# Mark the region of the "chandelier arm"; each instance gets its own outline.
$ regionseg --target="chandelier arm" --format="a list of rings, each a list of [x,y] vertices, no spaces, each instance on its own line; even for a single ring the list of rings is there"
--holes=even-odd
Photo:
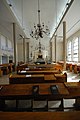
[[[45,33],[47,35],[51,34],[50,33],[48,27],[48,25],[44,31],[44,24],[43,22],[41,26],[40,21],[40,7],[39,0],[38,1],[38,24],[36,26],[34,23],[34,28],[35,28],[33,32],[32,30],[30,35],[31,37],[36,39],[37,41],[39,38],[43,38],[43,33]]]
[[[46,33],[44,34],[49,35],[50,33],[51,32],[43,31],[43,33]]]

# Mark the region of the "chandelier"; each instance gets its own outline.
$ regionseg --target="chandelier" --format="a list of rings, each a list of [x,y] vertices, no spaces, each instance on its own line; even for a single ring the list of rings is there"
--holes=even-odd
[[[43,38],[43,36],[44,34],[49,35],[50,33],[49,29],[47,25],[45,27],[43,22],[41,25],[40,20],[40,13],[39,4],[39,0],[38,1],[38,24],[36,26],[34,23],[34,30],[35,31],[31,30],[31,34],[30,35],[31,37],[36,39],[37,41],[39,38]]]
[[[40,41],[39,39],[39,43],[40,44],[36,45],[35,50],[39,50],[40,53],[41,50],[45,50],[44,44],[43,46]]]

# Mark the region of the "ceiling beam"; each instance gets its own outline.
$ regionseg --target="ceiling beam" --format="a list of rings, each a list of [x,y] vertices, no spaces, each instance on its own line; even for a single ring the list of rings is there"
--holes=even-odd
[[[65,4],[68,6],[61,19],[54,32],[50,40],[51,42],[52,38],[56,35],[55,34],[57,31],[61,23],[69,9],[74,1],[75,0],[71,0],[70,3]]]

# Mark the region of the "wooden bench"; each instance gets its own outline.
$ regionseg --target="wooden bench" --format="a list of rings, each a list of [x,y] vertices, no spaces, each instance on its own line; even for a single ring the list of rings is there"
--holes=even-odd
[[[3,71],[1,69],[1,65],[0,67],[0,77],[3,76]]]
[[[78,82],[67,82],[63,83],[48,83],[44,84],[46,83],[41,84],[37,83],[39,84],[14,84],[6,85],[2,85],[2,89],[0,91],[0,109],[1,107],[3,111],[4,107],[4,101],[7,100],[18,100],[16,101],[21,100],[31,100],[31,109],[33,109],[33,100],[45,100],[47,103],[47,108],[45,109],[48,109],[48,101],[53,101],[57,100],[59,101],[60,99],[61,103],[61,108],[59,109],[63,110],[66,109],[70,109],[70,107],[65,108],[63,102],[64,102],[63,99],[73,99],[80,98],[80,83]],[[52,93],[50,89],[50,85],[51,86],[53,85],[57,85],[58,87],[57,86],[58,90],[58,93]],[[33,94],[33,91],[32,90],[33,86],[39,86],[39,89],[38,94]],[[18,109],[18,101],[16,106],[17,106]]]
[[[0,64],[1,68],[0,68],[3,73],[4,76],[6,73],[6,75],[12,72],[14,68],[14,63],[7,63],[3,64]]]
[[[17,74],[18,72],[19,71],[26,70],[29,71],[27,70],[32,71],[38,71],[45,70],[43,71],[52,70],[57,70],[62,71],[63,69],[64,68],[60,65],[55,63],[56,64],[52,64],[38,65],[31,65],[23,64],[19,66],[17,66]]]
[[[70,111],[66,112],[0,112],[0,119],[3,120],[80,120],[80,111]]]
[[[64,107],[63,104],[63,98],[66,97],[64,96],[69,94],[69,93],[67,89],[63,83],[46,83],[41,84],[14,84],[4,85],[0,86],[3,88],[0,90],[0,109],[4,111],[5,109],[5,100],[15,100],[17,101],[16,104],[16,110],[19,110],[18,107],[18,100],[31,100],[31,110],[34,110],[33,105],[33,101],[36,100],[40,101],[41,100],[45,100],[47,104],[46,109],[47,111],[48,109],[48,103],[49,99],[51,101],[57,101],[55,100],[61,101],[61,108],[60,108],[62,111]],[[53,85],[57,85],[58,87],[58,94],[56,93],[52,94],[51,89],[50,91],[50,86]],[[39,89],[38,94],[33,94],[33,87],[37,86],[35,85],[39,86]],[[54,109],[58,109],[59,108],[52,108]]]
[[[58,83],[62,82],[66,82],[67,80],[67,74],[33,74],[23,75],[15,74],[11,74],[9,77],[9,83],[12,84],[19,84],[32,83],[52,83],[57,82],[55,83],[60,82]]]

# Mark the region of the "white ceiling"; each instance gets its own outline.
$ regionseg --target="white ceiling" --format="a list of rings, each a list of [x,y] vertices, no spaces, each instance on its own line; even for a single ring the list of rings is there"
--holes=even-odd
[[[64,18],[63,21],[66,21],[66,31],[67,39],[69,37],[80,29],[80,13],[79,15],[80,7],[80,0],[74,0],[73,4],[72,5]],[[62,35],[63,31],[63,30],[62,26],[63,28],[62,22],[59,28],[57,33],[59,34],[57,35]]]
[[[17,25],[19,21],[20,26],[22,26],[18,28],[17,27],[18,31],[17,32],[19,36],[19,34],[23,34],[20,28],[23,27],[23,30],[28,38],[30,37],[30,32],[32,28],[33,30],[34,23],[37,24],[38,22],[38,0],[0,0],[0,29],[2,29],[1,25],[2,26],[5,28],[5,34],[7,29],[9,32],[9,36],[11,36],[12,32],[12,26],[10,24],[17,21]],[[55,28],[56,26],[56,22],[64,9],[66,4],[69,1],[67,0],[40,0],[41,20],[41,24],[43,21],[45,25],[48,25],[51,34],[54,33]],[[80,28],[80,13],[79,15],[80,7],[80,0],[74,0],[74,1],[68,12],[63,20],[64,21],[65,19],[66,23],[67,38],[75,32]],[[62,22],[57,32],[58,36],[62,36],[63,34],[63,25]],[[49,41],[50,39],[50,37],[46,37],[46,36],[42,39],[45,39]],[[9,4],[13,5],[10,8]],[[15,18],[16,15],[16,20]],[[13,14],[14,12],[14,16]],[[42,41],[44,42],[46,41]],[[45,44],[47,43],[43,43]]]
[[[29,36],[30,34],[32,28],[33,30],[34,23],[37,24],[38,22],[38,0],[7,0],[12,6],[11,8],[15,14],[16,14],[17,18],[21,24],[23,28],[26,33],[27,37],[31,37]],[[56,26],[55,27],[56,23],[56,18],[57,20],[59,15],[60,16],[68,0],[39,0],[40,10],[41,11],[40,16],[41,16],[40,19],[42,24],[44,21],[45,27],[47,24],[50,30],[51,36],[53,32],[54,31]]]

